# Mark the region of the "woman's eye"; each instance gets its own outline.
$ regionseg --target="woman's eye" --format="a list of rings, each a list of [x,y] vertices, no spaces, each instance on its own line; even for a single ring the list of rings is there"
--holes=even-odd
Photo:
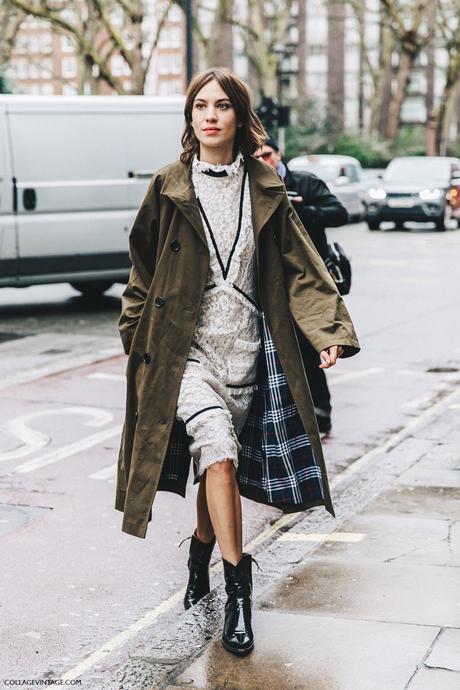
[[[219,104],[218,108],[219,106],[220,108],[225,110],[229,108],[230,106],[229,104],[223,103],[224,104]]]

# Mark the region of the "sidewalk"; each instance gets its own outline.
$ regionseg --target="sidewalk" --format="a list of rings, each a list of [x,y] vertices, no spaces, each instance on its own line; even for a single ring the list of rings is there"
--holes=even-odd
[[[182,688],[208,690],[459,690],[460,678],[460,395],[452,394],[424,421],[402,435],[395,447],[374,453],[334,487],[336,521],[317,510],[278,531],[269,547],[253,551],[263,571],[254,573],[254,615],[255,651],[246,658],[236,658],[224,651],[219,640],[224,598],[221,572],[215,582],[218,586],[206,599],[174,622],[157,623],[160,629],[139,643],[135,653],[117,667],[116,676],[100,687],[122,690],[178,690]]]

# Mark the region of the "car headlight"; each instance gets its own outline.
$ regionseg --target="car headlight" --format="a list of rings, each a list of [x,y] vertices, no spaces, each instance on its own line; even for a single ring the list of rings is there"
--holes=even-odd
[[[369,189],[368,193],[370,198],[373,199],[377,200],[381,200],[385,199],[387,195],[385,190],[382,188],[377,188],[373,187]]]
[[[442,194],[441,190],[437,188],[433,189],[424,189],[419,192],[419,195],[420,199],[424,200],[424,201],[440,199]]]

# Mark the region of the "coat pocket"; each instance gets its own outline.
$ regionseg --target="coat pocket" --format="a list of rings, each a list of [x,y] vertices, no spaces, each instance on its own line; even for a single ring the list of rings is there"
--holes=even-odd
[[[227,386],[232,387],[248,387],[256,384],[258,355],[260,348],[260,341],[253,342],[240,339],[236,339],[228,361],[227,374]]]

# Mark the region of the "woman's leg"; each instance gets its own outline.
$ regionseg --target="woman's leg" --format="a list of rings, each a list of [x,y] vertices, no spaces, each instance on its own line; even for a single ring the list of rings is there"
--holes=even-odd
[[[236,479],[236,472],[234,464],[231,460],[213,463],[206,470],[206,482],[205,486],[208,512],[219,546],[222,556],[225,560],[234,565],[238,564],[242,556],[242,521],[241,500]]]
[[[209,513],[206,496],[206,472],[205,472],[199,484],[196,504],[197,520],[196,537],[202,542],[207,544],[214,538],[214,530]]]

